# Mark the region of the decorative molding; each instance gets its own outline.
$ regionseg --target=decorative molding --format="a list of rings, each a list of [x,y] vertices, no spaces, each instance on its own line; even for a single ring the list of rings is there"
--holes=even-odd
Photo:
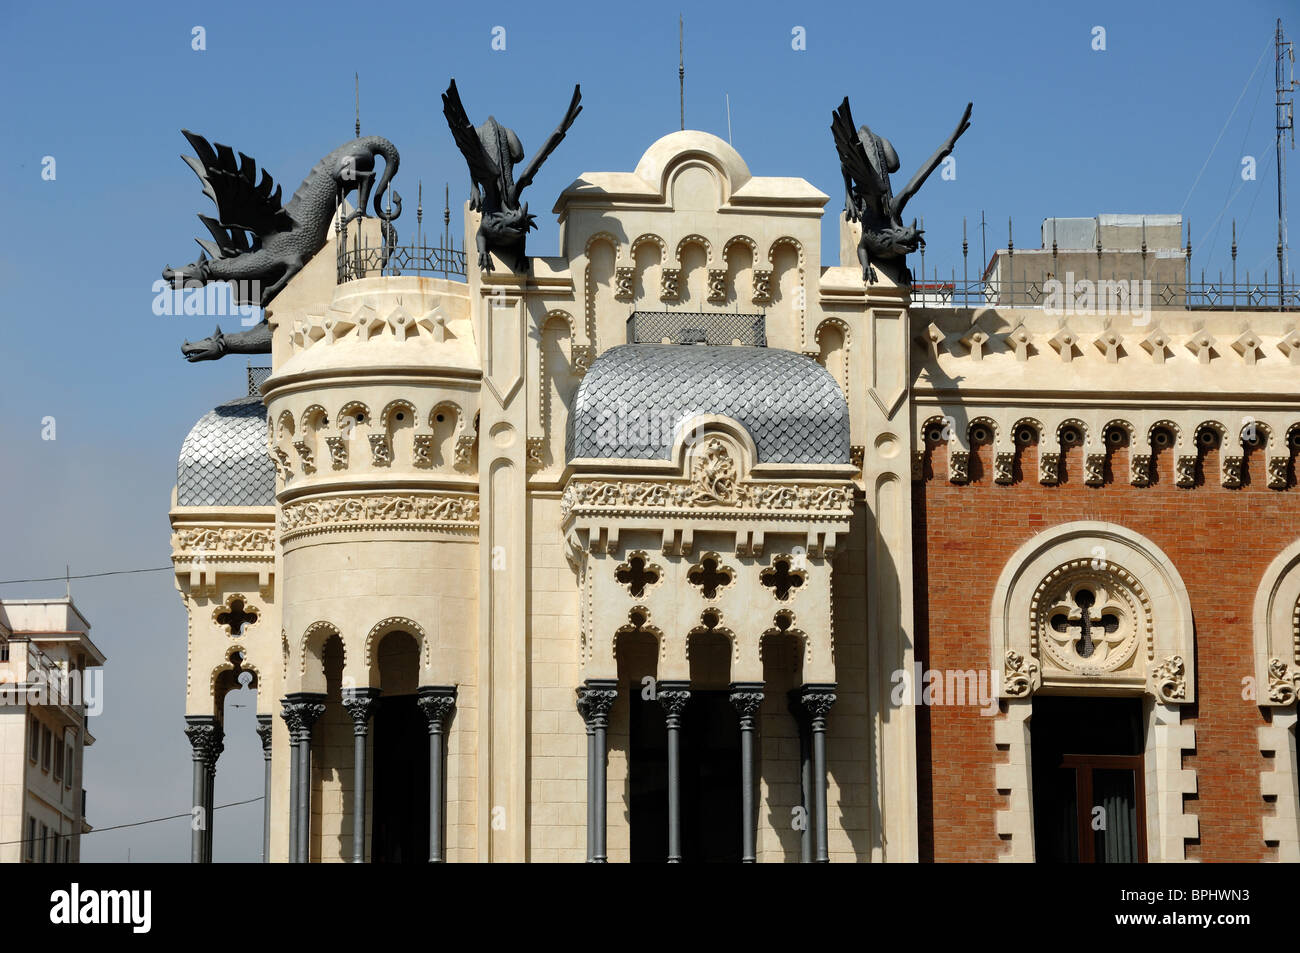
[[[727,299],[727,269],[708,269],[708,301],[717,304],[724,304]]]
[[[332,469],[337,470],[347,469],[348,463],[348,439],[341,436],[328,436],[326,440],[331,459]]]
[[[1284,706],[1292,704],[1300,693],[1300,672],[1287,662],[1274,656],[1268,662],[1268,700],[1274,704]]]
[[[679,284],[681,268],[661,267],[660,298],[664,301],[677,301],[680,296]]]
[[[1015,452],[1010,450],[995,452],[993,461],[995,474],[994,478],[996,483],[1003,485],[1011,485],[1014,481],[1014,474]]]
[[[325,527],[341,527],[356,529],[397,525],[411,529],[418,529],[448,526],[465,529],[477,526],[479,515],[477,496],[460,496],[401,494],[364,494],[331,497],[313,501],[288,503],[281,510],[280,527],[283,538],[287,539],[301,531]]]
[[[1041,686],[1042,682],[1039,666],[1037,662],[1014,650],[1008,650],[1005,655],[1004,666],[1003,693],[1010,697],[1019,697],[1031,694]]]
[[[477,434],[462,434],[456,438],[454,449],[454,465],[455,469],[464,471],[472,469],[473,456],[477,439]]]
[[[275,540],[271,529],[237,528],[205,528],[180,529],[175,534],[172,546],[174,554],[200,552],[207,556],[225,552],[248,553],[270,553],[274,551]]]
[[[744,481],[737,483],[730,501],[715,500],[691,484],[680,481],[623,481],[575,479],[568,484],[561,499],[561,521],[575,514],[621,514],[638,511],[732,510],[746,513],[768,513],[786,515],[807,514],[846,516],[852,512],[853,487],[798,483],[755,483]]]
[[[772,300],[771,288],[772,270],[755,268],[752,273],[753,277],[753,290],[752,299],[754,304],[770,304]]]
[[[536,472],[544,469],[545,436],[535,436],[526,438],[526,466],[527,472]]]
[[[615,287],[614,296],[617,301],[631,301],[634,296],[634,286],[635,268],[631,266],[618,266],[615,270]]]
[[[1150,668],[1150,679],[1153,693],[1163,701],[1177,703],[1182,701],[1186,694],[1186,677],[1184,661],[1180,655],[1170,655]]]

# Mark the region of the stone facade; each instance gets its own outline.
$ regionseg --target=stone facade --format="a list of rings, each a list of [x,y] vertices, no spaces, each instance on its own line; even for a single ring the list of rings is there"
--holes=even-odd
[[[379,831],[380,713],[387,700],[417,697],[429,730],[430,859],[453,861],[623,861],[642,853],[632,819],[647,710],[665,725],[671,792],[676,742],[692,743],[691,694],[726,693],[737,714],[745,784],[743,855],[756,862],[1034,859],[1031,718],[1036,695],[1131,697],[1144,701],[1145,846],[1150,860],[1290,857],[1297,849],[1295,709],[1300,584],[1292,525],[1299,340],[1283,314],[1157,310],[1147,323],[1022,309],[928,310],[913,306],[907,288],[862,282],[855,227],[841,221],[840,265],[823,267],[820,233],[827,197],[801,178],[755,178],[732,147],[705,132],[676,132],[651,145],[633,172],[585,173],[557,199],[562,254],[532,259],[528,273],[480,272],[471,254],[466,280],[376,274],[337,282],[332,241],[273,302],[273,374],[263,386],[266,449],[275,467],[273,502],[172,506],[175,577],[190,614],[187,710],[196,739],[219,724],[223,698],[243,671],[254,675],[268,743],[268,858],[351,862],[372,856]],[[844,408],[842,439],[824,441],[825,456],[780,457],[766,423],[741,424],[727,400],[742,376],[718,380],[718,401],[670,421],[632,396],[586,423],[602,366],[629,337],[629,316],[680,317],[668,349],[736,347],[709,336],[739,315],[759,318],[764,340],[738,345],[794,353],[809,373],[778,368],[772,386],[798,404],[823,380]],[[914,671],[971,671],[991,692],[990,704],[929,704],[915,696]],[[653,452],[573,454],[575,427],[668,427]],[[1080,656],[1074,601],[1085,589],[1105,622]],[[196,804],[214,770],[196,741]],[[1235,544],[1234,527],[1252,525],[1250,552]],[[667,858],[675,857],[670,792]],[[1244,675],[1264,694],[1242,698]],[[478,214],[465,210],[470,246]]]

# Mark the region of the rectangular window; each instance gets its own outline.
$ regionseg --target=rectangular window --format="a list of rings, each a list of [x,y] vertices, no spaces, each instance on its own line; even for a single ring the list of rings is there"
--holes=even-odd
[[[56,783],[61,783],[63,779],[63,773],[62,769],[64,760],[61,752],[55,751],[52,758],[53,768],[53,778]]]
[[[4,642],[0,642],[0,661],[10,661],[10,651],[8,641]]]
[[[48,862],[48,854],[49,832],[48,826],[42,823],[40,826],[40,862],[44,863]]]
[[[29,714],[29,758],[31,762],[35,763],[38,759],[40,739],[40,724],[34,715]]]
[[[47,726],[42,726],[42,756],[41,763],[42,771],[48,773],[51,768],[51,755],[53,739],[51,730]]]
[[[71,835],[67,835],[64,839],[64,852],[63,863],[70,863],[70,848],[72,839]]]
[[[71,788],[73,781],[73,762],[74,754],[72,745],[67,745],[65,749],[65,758],[64,781],[65,788]]]
[[[30,862],[34,862],[36,854],[36,827],[37,823],[34,817],[28,816],[27,820],[26,833],[24,852],[25,859]]]

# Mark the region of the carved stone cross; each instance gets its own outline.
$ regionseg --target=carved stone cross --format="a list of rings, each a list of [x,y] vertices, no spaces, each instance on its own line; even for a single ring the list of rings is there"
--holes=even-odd
[[[660,573],[656,568],[648,566],[644,556],[638,554],[630,557],[626,563],[618,567],[615,572],[616,581],[628,586],[629,594],[635,597],[639,597],[643,595],[647,585],[653,585],[660,577]]]
[[[719,561],[712,557],[705,557],[698,567],[692,568],[687,575],[688,581],[693,585],[700,587],[704,596],[710,599],[716,598],[718,589],[727,585],[733,578],[732,571],[719,565]]]
[[[1076,651],[1081,658],[1088,658],[1093,654],[1095,647],[1092,636],[1094,627],[1099,627],[1106,635],[1115,632],[1119,626],[1119,619],[1116,615],[1108,613],[1094,619],[1090,611],[1096,600],[1095,594],[1086,589],[1079,589],[1074,598],[1075,603],[1079,608],[1079,616],[1077,620],[1064,616],[1056,616],[1051,621],[1052,628],[1057,632],[1066,633],[1072,627],[1079,628],[1079,636],[1076,643]]]
[[[245,625],[256,623],[259,617],[256,611],[245,611],[245,603],[239,599],[234,599],[230,604],[229,611],[219,613],[216,617],[216,622],[220,625],[229,626],[229,631],[232,636],[240,636]]]
[[[802,572],[792,570],[790,561],[783,559],[779,559],[774,562],[773,566],[765,569],[760,574],[760,583],[764,586],[770,588],[777,599],[781,601],[788,600],[793,590],[803,585],[804,577]]]

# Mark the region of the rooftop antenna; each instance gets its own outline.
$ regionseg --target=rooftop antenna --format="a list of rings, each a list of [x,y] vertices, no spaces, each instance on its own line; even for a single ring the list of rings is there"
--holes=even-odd
[[[732,138],[732,132],[729,99],[729,92],[726,96],[727,129],[728,127],[728,143],[734,145]]]
[[[65,590],[66,596],[69,600],[71,599],[70,584],[70,566],[65,563]]]
[[[684,117],[684,23],[681,15],[679,13],[679,80],[680,102],[680,126],[681,130],[685,130]]]
[[[359,73],[354,73],[355,116],[355,137],[360,139],[359,95]]]
[[[1277,201],[1278,215],[1278,246],[1279,276],[1286,274],[1289,251],[1288,247],[1285,151],[1283,145],[1284,133],[1289,130],[1291,134],[1291,148],[1295,148],[1294,131],[1294,104],[1293,93],[1298,85],[1294,77],[1294,43],[1285,40],[1281,17],[1276,20],[1275,46],[1276,114]],[[1284,58],[1290,61],[1289,80],[1284,65]]]

